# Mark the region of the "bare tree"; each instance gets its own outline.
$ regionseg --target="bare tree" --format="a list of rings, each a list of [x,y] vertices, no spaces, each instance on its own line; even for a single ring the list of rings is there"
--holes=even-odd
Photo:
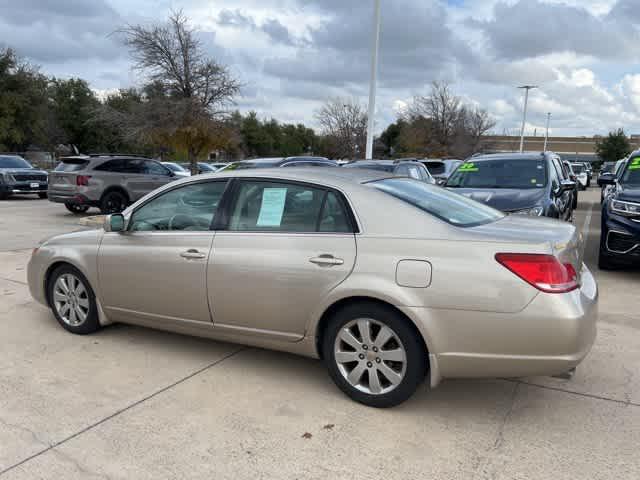
[[[360,158],[365,151],[366,140],[367,114],[365,107],[354,99],[334,98],[329,100],[316,112],[315,116],[321,127],[323,135],[327,136],[335,157],[342,158]]]
[[[197,157],[203,153],[210,144],[218,141],[216,130],[221,124],[221,120],[241,88],[239,81],[233,77],[227,68],[206,55],[195,29],[190,26],[188,19],[181,11],[172,13],[167,23],[148,27],[141,25],[128,25],[119,31],[135,62],[135,68],[146,76],[147,84],[146,90],[154,92],[139,108],[124,120],[130,128],[135,123],[133,130],[141,138],[163,138],[170,143],[187,150],[192,170],[196,170]]]
[[[428,95],[415,97],[405,113],[403,118],[409,127],[405,142],[411,145],[418,152],[420,143],[429,155],[438,156],[449,156],[453,155],[463,157],[476,152],[480,145],[481,137],[496,125],[486,110],[465,105],[461,98],[455,95],[447,83],[434,82]],[[411,138],[412,132],[416,135],[426,135],[422,138]],[[410,128],[417,125],[421,128]]]

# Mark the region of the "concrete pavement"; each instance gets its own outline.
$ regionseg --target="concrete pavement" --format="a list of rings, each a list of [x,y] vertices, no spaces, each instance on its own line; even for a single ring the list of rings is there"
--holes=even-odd
[[[0,479],[113,479],[204,478],[227,479],[261,478],[350,479],[368,478],[517,479],[640,479],[640,322],[637,300],[640,272],[598,272],[595,263],[600,220],[598,191],[583,193],[575,224],[583,229],[589,216],[585,258],[598,279],[601,292],[601,314],[598,341],[572,381],[544,378],[514,380],[446,381],[433,392],[424,387],[408,402],[392,410],[373,410],[350,401],[333,385],[320,362],[287,355],[116,324],[88,337],[71,336],[59,327],[49,312],[28,297],[24,268],[34,239],[42,233],[75,228],[75,219],[60,206],[38,201],[20,203],[21,211],[14,213],[0,202],[0,223],[23,227],[19,238],[0,228],[0,388]],[[32,213],[40,222],[34,226],[28,215],[42,203],[53,206],[51,221],[42,211]]]

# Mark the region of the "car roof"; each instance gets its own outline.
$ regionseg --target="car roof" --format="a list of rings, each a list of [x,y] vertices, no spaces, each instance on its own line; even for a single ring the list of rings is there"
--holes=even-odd
[[[479,155],[472,157],[466,160],[472,162],[490,160],[538,160],[546,158],[547,154],[549,154],[552,152],[527,152],[523,153],[515,152],[513,153],[508,153],[486,154]]]
[[[212,178],[271,178],[294,181],[332,185],[336,187],[348,187],[349,185],[362,184],[378,180],[390,178],[398,178],[389,172],[361,169],[351,169],[315,167],[291,167],[287,168],[249,169],[225,171],[206,174],[198,176],[199,179]]]

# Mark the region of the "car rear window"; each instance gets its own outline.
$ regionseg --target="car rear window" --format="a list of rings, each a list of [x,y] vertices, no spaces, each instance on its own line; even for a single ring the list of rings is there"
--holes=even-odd
[[[584,165],[580,164],[572,164],[572,168],[574,172],[574,173],[578,174],[582,173],[585,168]]]
[[[55,171],[62,172],[74,172],[83,170],[88,164],[88,160],[80,159],[64,159],[56,166]]]
[[[459,227],[471,227],[494,222],[504,217],[504,214],[490,207],[444,189],[416,180],[405,178],[392,178],[367,183],[366,184],[416,207],[446,222]]]
[[[546,159],[508,159],[501,159],[470,161],[463,164],[454,172],[446,183],[446,187],[457,188],[515,189],[527,189],[544,188],[547,184],[547,176]]]
[[[435,162],[422,162],[431,174],[432,175],[438,175],[445,174],[446,172],[446,166],[444,162],[437,161]]]

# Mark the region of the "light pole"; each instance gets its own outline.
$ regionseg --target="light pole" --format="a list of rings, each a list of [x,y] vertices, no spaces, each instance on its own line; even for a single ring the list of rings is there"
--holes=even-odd
[[[547,116],[546,131],[545,136],[544,147],[543,151],[546,152],[548,143],[549,129],[551,113],[549,112],[548,111]]]
[[[525,96],[523,114],[523,118],[521,131],[520,148],[520,153],[523,153],[524,149],[524,136],[526,120],[529,91],[538,87],[534,85],[525,85],[517,88],[525,90]]]
[[[374,24],[372,46],[371,76],[370,83],[368,118],[366,148],[366,159],[372,159],[373,153],[374,128],[375,124],[374,120],[375,112],[377,81],[377,70],[379,47],[380,28],[381,18],[381,0],[374,0]]]

